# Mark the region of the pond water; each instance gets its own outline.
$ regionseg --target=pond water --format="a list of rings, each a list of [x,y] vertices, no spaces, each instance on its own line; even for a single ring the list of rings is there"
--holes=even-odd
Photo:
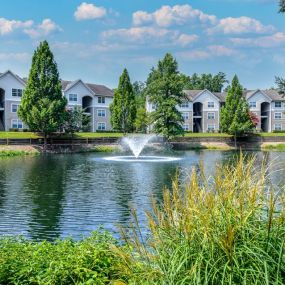
[[[0,235],[22,235],[28,238],[36,240],[63,238],[70,236],[76,239],[89,235],[94,230],[101,226],[110,231],[116,231],[116,224],[127,225],[131,219],[130,210],[136,207],[141,224],[145,224],[144,210],[150,209],[150,196],[154,195],[158,200],[162,199],[163,187],[171,186],[171,179],[179,168],[182,174],[182,179],[189,177],[190,170],[194,165],[199,169],[199,164],[202,160],[207,175],[213,174],[217,164],[223,163],[237,153],[232,152],[212,151],[187,151],[172,154],[182,160],[161,162],[136,162],[110,161],[103,158],[109,155],[103,154],[84,154],[5,158],[0,159]],[[285,153],[279,152],[256,152],[258,165],[265,156],[265,160],[268,165],[271,179],[275,183],[285,184]]]

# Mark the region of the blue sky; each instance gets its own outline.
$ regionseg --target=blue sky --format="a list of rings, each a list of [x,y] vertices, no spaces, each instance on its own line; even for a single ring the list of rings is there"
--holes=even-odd
[[[190,75],[194,73],[216,73],[223,70],[230,80],[234,74],[238,75],[245,88],[269,88],[274,86],[274,75],[285,76],[285,15],[278,14],[278,0],[194,0],[190,1],[172,0],[168,1],[156,0],[124,0],[120,1],[112,0],[83,1],[73,0],[11,0],[1,1],[0,18],[0,72],[10,69],[21,76],[27,76],[30,66],[30,61],[34,50],[41,40],[48,40],[56,58],[62,79],[74,80],[80,78],[88,82],[104,84],[110,87],[116,87],[119,77],[124,67],[128,69],[132,80],[146,80],[149,71],[166,52],[171,52],[178,60],[180,71]]]

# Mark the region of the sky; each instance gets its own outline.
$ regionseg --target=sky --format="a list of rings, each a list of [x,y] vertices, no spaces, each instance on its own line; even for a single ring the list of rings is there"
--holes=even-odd
[[[274,87],[275,75],[285,77],[285,14],[278,14],[278,0],[163,0],[88,0],[84,1],[76,0],[0,0],[0,72],[10,70],[23,77],[28,76],[33,52],[42,40],[48,41],[57,61],[61,78],[67,80],[81,79],[86,82],[104,84],[113,89],[118,85],[118,79],[124,68],[128,69],[132,81],[145,81],[152,67],[168,52],[172,53],[178,62],[180,71],[188,75],[195,73],[212,73],[225,72],[229,81],[237,73],[243,86],[249,89]]]

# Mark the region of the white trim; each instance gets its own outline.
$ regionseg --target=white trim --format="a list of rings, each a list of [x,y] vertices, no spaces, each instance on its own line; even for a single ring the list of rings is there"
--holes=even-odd
[[[78,102],[78,94],[74,93],[68,93],[68,101],[69,103],[73,103],[73,104]],[[70,100],[70,96],[72,95],[72,96],[76,96],[76,100]]]
[[[214,130],[215,132],[216,128],[216,124],[207,124],[207,131],[211,131],[209,130],[209,126],[213,126],[214,128],[210,130]]]
[[[104,96],[97,96],[97,104],[101,104],[99,105],[103,104],[106,104],[106,97]],[[99,103],[99,98],[104,98],[104,102]]]
[[[11,119],[11,127],[12,129],[23,129],[24,127],[24,125],[22,121],[23,120],[17,119]],[[17,126],[16,128],[13,127],[13,121],[14,121],[18,122],[17,123],[16,122]],[[21,122],[22,123],[22,127],[20,128],[19,127],[19,122]]]
[[[207,108],[211,108],[209,109],[215,108],[215,102],[213,101],[207,101]],[[209,103],[213,103],[213,106],[209,106]]]
[[[193,100],[193,103],[198,101],[197,100],[204,92],[208,92],[216,98],[217,98],[217,99],[220,103],[220,98],[210,91],[206,89],[203,90],[195,96],[197,97]]]
[[[275,124],[274,125],[274,131],[282,131],[282,123],[277,123]],[[276,125],[280,125],[280,129],[276,129]]]
[[[21,97],[22,99],[24,89],[18,88],[13,88],[12,86],[11,91],[11,98],[18,98],[19,100],[19,97],[21,101]],[[13,90],[17,90],[17,93],[20,89],[22,91],[21,94],[21,96],[13,96]]]
[[[250,98],[258,92],[261,92],[268,100],[269,98],[269,102],[270,102],[274,101],[265,93],[261,90],[259,89],[256,90],[247,98],[246,99],[248,102]]]
[[[106,126],[106,122],[97,122],[97,130],[106,130]],[[99,124],[103,124],[105,127],[104,129],[99,129]]]
[[[19,77],[15,75],[12,71],[8,70],[4,72],[4,73],[0,75],[0,79],[5,76],[5,75],[10,73],[15,79],[23,85],[26,86],[26,82]]]
[[[97,109],[97,117],[106,117],[107,113],[106,115],[106,109]],[[99,111],[104,111],[104,116],[99,116]]]
[[[89,92],[93,95],[95,95],[95,93],[80,79],[77,80],[73,81],[75,82],[69,83],[72,85],[68,86],[67,84],[68,88],[63,90],[63,92],[67,92],[69,90],[73,87],[76,86],[80,81],[88,91],[91,91]]]
[[[215,112],[207,112],[207,119],[210,120],[215,120]],[[209,114],[213,114],[214,115],[213,118],[209,118]]]
[[[186,112],[182,111],[181,113],[183,118],[185,120],[183,121],[188,120],[190,119],[190,116],[189,112],[185,111]],[[186,114],[187,118],[184,118],[184,116],[182,115]]]
[[[274,101],[274,108],[281,109],[282,107],[282,102],[280,101]],[[280,103],[280,107],[278,107],[277,108],[276,103]]]
[[[274,119],[277,120],[282,120],[282,112],[274,112]],[[280,118],[276,118],[276,114],[280,114]]]
[[[11,113],[17,113],[18,109],[18,107],[21,105],[17,103],[12,103],[11,106]],[[13,105],[16,105],[17,107],[17,111],[15,112],[13,112]]]

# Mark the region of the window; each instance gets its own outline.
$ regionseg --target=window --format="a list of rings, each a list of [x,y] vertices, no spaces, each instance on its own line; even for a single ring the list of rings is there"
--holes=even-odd
[[[274,119],[282,119],[282,113],[280,112],[275,112],[274,115]]]
[[[97,125],[97,130],[106,130],[106,123],[102,122],[99,122]]]
[[[215,129],[215,125],[214,124],[211,124],[207,125],[207,130],[210,131],[214,131]]]
[[[208,108],[214,108],[215,105],[214,102],[208,102]]]
[[[11,127],[14,129],[23,129],[23,124],[21,120],[17,119],[12,119],[11,123]]]
[[[69,94],[69,102],[77,102],[77,94]]]
[[[153,111],[154,110],[156,109],[156,105],[154,104],[150,105],[153,107],[151,107]]]
[[[207,116],[209,120],[210,119],[215,119],[215,113],[211,112],[208,112]]]
[[[101,104],[105,104],[105,97],[98,97],[98,103]]]
[[[279,124],[274,124],[274,130],[277,131],[282,131],[282,126],[279,122]]]
[[[252,108],[256,108],[256,102],[249,102],[249,107]]]
[[[12,88],[12,96],[15,97],[22,97],[22,92],[23,90],[22,89],[18,89]]]
[[[189,131],[189,125],[187,124],[185,124],[182,126],[184,131]]]
[[[17,113],[19,106],[18,104],[12,104],[11,107],[11,112],[13,113]]]
[[[106,110],[102,109],[98,109],[97,112],[97,116],[100,117],[106,117]]]
[[[189,119],[189,112],[182,112],[182,116],[184,120],[184,121]]]
[[[183,103],[179,106],[182,108],[189,108],[189,102],[181,102]]]
[[[281,108],[282,107],[281,102],[275,102],[274,105],[275,103],[275,108]]]

